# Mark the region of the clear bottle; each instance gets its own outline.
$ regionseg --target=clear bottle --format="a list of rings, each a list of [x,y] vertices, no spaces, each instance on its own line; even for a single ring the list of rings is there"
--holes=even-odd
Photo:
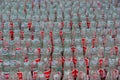
[[[86,71],[85,73],[85,69],[84,65],[85,67],[84,58],[82,57],[78,57],[78,59],[77,68],[79,72],[78,73],[78,78],[76,79],[84,80],[85,79]]]

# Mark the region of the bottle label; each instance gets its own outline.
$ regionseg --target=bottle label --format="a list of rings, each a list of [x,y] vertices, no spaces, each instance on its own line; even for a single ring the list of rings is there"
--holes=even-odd
[[[50,75],[51,71],[49,70],[47,71],[45,71],[44,74],[47,80],[48,79],[50,78]]]
[[[5,73],[4,76],[6,80],[8,80],[10,76],[9,73]]]
[[[21,72],[17,72],[17,75],[19,80],[23,80],[23,73]]]
[[[38,74],[37,70],[36,72],[35,70],[33,73],[33,79],[36,79]]]
[[[76,69],[75,68],[72,72],[73,77],[76,78],[78,75],[78,70]]]

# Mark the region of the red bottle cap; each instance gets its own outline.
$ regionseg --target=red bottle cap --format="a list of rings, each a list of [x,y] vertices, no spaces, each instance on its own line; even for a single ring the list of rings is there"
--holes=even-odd
[[[36,63],[40,62],[40,58],[38,58],[36,59],[35,60]]]

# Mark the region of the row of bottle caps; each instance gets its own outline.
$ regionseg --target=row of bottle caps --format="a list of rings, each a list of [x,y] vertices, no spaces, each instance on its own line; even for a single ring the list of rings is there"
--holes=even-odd
[[[109,67],[114,67],[115,69],[116,65],[118,68],[120,65],[120,59],[119,57],[120,55],[115,57],[115,56],[108,58],[109,57],[103,58],[101,58],[96,56],[92,56],[93,58],[88,59],[88,58],[79,57],[75,56],[77,57],[73,56],[75,57],[71,56],[72,57],[68,56],[62,57],[63,56],[54,57],[51,62],[51,58],[47,56],[41,57],[42,58],[31,56],[26,57],[28,56],[24,56],[24,58],[19,55],[17,57],[16,55],[17,59],[13,57],[16,57],[13,55],[11,56],[11,60],[8,59],[4,60],[6,59],[2,60],[1,58],[0,63],[1,70],[3,66],[4,69],[6,65],[7,69],[8,68],[11,66],[12,67],[19,67],[17,66],[21,67],[28,66],[26,67],[36,66],[36,68],[40,68],[44,69],[44,67],[53,67],[53,68],[56,67],[54,68],[58,67],[62,67],[62,65],[63,63],[65,68],[66,66],[66,69],[72,67],[84,67],[89,65],[90,68],[91,66],[91,68],[95,66],[98,67],[104,67],[108,66]],[[3,58],[7,58],[8,56],[6,57],[4,54]],[[32,58],[30,59],[29,57],[30,57]],[[6,69],[5,69],[6,71],[8,70]],[[20,56],[21,58],[18,57]],[[87,62],[86,61],[87,58]],[[51,66],[50,65],[51,63]]]
[[[34,15],[30,15],[32,14],[26,15],[22,14],[16,15],[17,14],[13,15],[15,14],[8,15],[10,14],[1,13],[3,14],[0,16],[0,21],[11,21],[11,20],[15,21],[19,19],[24,21],[28,20],[39,21],[46,21],[44,22],[49,21],[54,21],[52,22],[57,21],[55,22],[60,21],[70,21],[68,20],[77,21],[82,21],[86,19],[86,15],[90,21],[99,20],[104,19],[105,21],[109,19],[109,20],[116,19],[120,19],[120,18],[119,14],[114,13],[111,15],[112,14],[107,14],[101,15],[100,13],[98,14],[97,12],[97,15],[90,14],[89,16],[84,13],[82,14],[77,13],[79,14],[75,14],[72,16],[68,14],[66,14],[65,13],[64,18],[62,14],[60,16],[59,14],[57,15],[51,14],[53,15],[47,15],[43,14],[45,15],[39,15],[41,14],[37,15],[36,14]]]
[[[12,5],[8,3],[6,4],[7,6],[5,6],[5,4],[1,5],[1,10],[3,10],[1,11],[2,13],[1,13],[2,16],[1,17],[2,17],[3,22],[5,20],[6,21],[6,20],[16,20],[16,19],[19,19],[19,18],[23,20],[26,20],[26,19],[33,19],[33,20],[36,20],[39,21],[41,17],[41,21],[48,21],[48,18],[50,21],[54,21],[57,16],[59,22],[60,21],[63,20],[63,14],[62,13],[64,13],[64,19],[66,21],[66,20],[73,20],[73,21],[78,21],[80,16],[81,17],[81,20],[85,19],[86,16],[89,16],[91,18],[92,21],[94,19],[95,16],[97,17],[97,19],[101,19],[104,16],[105,19],[112,19],[112,18],[117,18],[118,19],[120,18],[119,13],[120,11],[119,11],[120,10],[119,7],[116,8],[116,7],[114,7],[114,5],[111,4],[112,7],[108,8],[109,7],[109,4],[104,4],[104,5],[108,6],[107,7],[99,10],[94,11],[94,8],[96,9],[98,9],[98,7],[94,7],[94,8],[92,6],[88,6],[88,8],[90,8],[91,7],[91,9],[90,9],[91,11],[89,11],[89,9],[88,10],[86,9],[85,5],[87,6],[87,5],[86,5],[87,3],[84,4],[84,5],[82,5],[84,3],[80,2],[80,4],[79,4],[79,1],[77,2],[77,1],[71,1],[71,3],[69,3],[67,2],[66,6],[68,6],[69,5],[69,7],[68,8],[63,8],[67,10],[61,11],[61,8],[60,7],[58,7],[58,11],[56,11],[57,14],[58,15],[54,14],[55,13],[52,7],[48,7],[48,9],[46,10],[46,9],[43,9],[44,7],[41,8],[42,10],[41,10],[42,12],[39,11],[39,8],[37,8],[35,7],[35,11],[34,12],[31,12],[32,10],[29,9],[27,10],[27,8],[25,7],[25,5],[22,5],[23,6],[23,9],[18,9],[18,10],[16,10],[14,8],[11,8],[11,10],[9,9],[9,5]],[[72,4],[72,2],[74,3],[75,9],[71,10],[72,7],[69,4]],[[103,4],[102,3],[100,3],[100,1],[97,4],[95,2],[94,5],[96,4],[97,6],[100,5],[100,6],[103,6]],[[83,6],[83,8],[79,8],[79,5],[82,5]],[[57,8],[58,4],[54,2],[56,5],[55,8]],[[70,18],[72,17],[71,15],[73,15],[73,19]],[[32,8],[32,3],[29,4],[31,5]],[[12,3],[15,4],[16,2]],[[44,5],[46,6],[44,2]],[[48,4],[53,5],[49,3]],[[64,5],[64,4],[61,4],[61,5]],[[88,3],[90,5],[90,3]],[[69,8],[70,6],[71,8]],[[105,9],[104,11],[103,9]],[[42,4],[43,5],[43,3]],[[2,6],[4,6],[2,7]],[[15,7],[15,8],[17,8]],[[49,9],[49,8],[51,8]],[[48,14],[48,13],[50,13]],[[75,2],[75,3],[74,2]],[[9,4],[9,5],[8,5]],[[36,4],[35,4],[36,5]],[[78,4],[78,5],[77,4]],[[18,6],[18,5],[17,5]],[[63,6],[62,7],[63,7]],[[5,8],[4,7],[5,7]],[[4,8],[4,9],[3,9]],[[7,9],[7,10],[6,10]],[[48,11],[47,11],[48,10]],[[50,11],[49,10],[50,10]],[[17,11],[18,11],[18,12]],[[94,13],[95,12],[95,13]],[[26,14],[25,14],[26,13]],[[71,13],[71,14],[70,14]],[[33,15],[34,14],[34,15]]]
[[[17,73],[13,72],[5,72],[1,73],[1,76],[0,76],[2,80],[7,80],[5,79],[10,80],[15,80],[13,79],[20,80],[40,80],[38,79],[47,80],[45,79],[52,80],[61,80],[61,78],[64,80],[75,80],[73,79],[88,80],[88,79],[95,80],[93,79],[98,80],[112,80],[117,79],[119,80],[120,78],[119,71],[115,69],[113,69],[110,73],[108,70],[107,74],[105,71],[107,70],[102,69],[98,69],[100,70],[93,72],[95,71],[91,71],[91,74],[89,76],[85,74],[86,73],[81,71],[79,72],[78,70],[74,69],[72,70],[64,71],[64,76],[61,76],[63,75],[59,72],[61,71],[54,70],[50,70],[42,72],[41,71],[25,72],[15,72]],[[75,76],[77,77],[74,77]]]
[[[105,46],[103,47],[116,46],[116,45],[119,46],[120,44],[120,39],[119,41],[120,37],[119,34],[120,32],[118,32],[118,35],[117,32],[118,31],[120,30],[112,30],[110,34],[110,29],[107,33],[107,30],[102,31],[98,34],[97,34],[98,32],[95,33],[89,30],[88,30],[89,32],[88,33],[86,29],[86,31],[76,32],[76,35],[75,32],[69,32],[67,33],[61,30],[60,31],[55,33],[56,32],[49,31],[51,32],[46,32],[42,31],[38,32],[29,32],[19,31],[9,30],[9,32],[7,31],[3,32],[5,31],[0,31],[0,43],[1,47],[4,46],[12,45],[15,46],[24,46],[24,47],[26,46],[39,47],[43,45],[56,46],[56,47],[59,46],[61,47],[62,45],[70,47],[71,45],[86,46],[94,46],[96,47],[103,46],[101,47]]]
[[[14,28],[16,29],[22,27],[24,28],[25,26],[25,28],[30,27],[38,27],[38,29],[41,28],[45,28],[43,27],[47,28],[45,27],[49,28],[47,26],[53,27],[54,28],[58,28],[58,30],[60,26],[60,28],[63,27],[68,27],[69,29],[69,25],[71,28],[71,26],[76,27],[81,26],[79,27],[84,28],[86,25],[86,29],[88,27],[89,28],[96,27],[94,28],[98,27],[98,28],[102,27],[103,28],[108,27],[113,28],[111,27],[115,28],[113,27],[119,27],[120,21],[119,19],[113,20],[106,20],[102,19],[98,20],[89,21],[87,17],[85,18],[87,19],[80,21],[70,21],[72,20],[65,21],[51,22],[52,21],[46,22],[44,22],[40,21],[42,22],[37,21],[33,21],[29,20],[23,21],[19,20],[13,21],[6,21],[0,22],[0,27],[3,28],[5,27],[5,29]]]
[[[19,79],[21,80],[25,80],[23,77],[25,77],[25,75],[30,73],[32,74],[28,76],[32,78],[33,78],[34,75],[34,79],[35,78],[39,77],[43,79],[44,78],[48,79],[51,78],[56,78],[54,77],[50,77],[58,73],[61,75],[57,76],[58,79],[54,79],[56,80],[60,80],[62,76],[64,80],[64,78],[68,79],[69,78],[65,76],[72,76],[72,78],[80,78],[80,76],[84,77],[85,78],[85,76],[89,76],[89,78],[91,78],[94,72],[95,74],[96,72],[97,78],[105,78],[107,77],[108,79],[107,80],[111,79],[110,74],[113,74],[113,73],[114,71],[117,73],[114,73],[115,74],[117,74],[111,77],[115,79],[117,79],[119,77],[120,65],[120,61],[119,59],[119,63],[118,65],[114,64],[114,61],[116,60],[109,59],[110,62],[108,63],[106,63],[104,59],[99,59],[99,64],[97,65],[95,65],[95,60],[93,60],[93,64],[89,65],[89,60],[87,59],[83,60],[79,62],[80,64],[80,66],[76,67],[72,67],[75,65],[66,66],[65,65],[63,69],[63,66],[57,65],[58,66],[53,65],[52,68],[49,68],[49,65],[44,63],[39,62],[37,61],[38,66],[34,63],[31,63],[30,65],[29,61],[24,62],[23,66],[21,66],[18,64],[17,63],[15,67],[15,62],[16,62],[18,61],[14,61],[10,63],[9,64],[10,60],[9,62],[4,62],[1,64],[0,68],[0,69],[2,68],[1,72],[3,69],[3,73],[2,71],[0,77],[4,76],[5,78],[16,77],[14,76],[15,74],[19,77],[17,78],[22,78],[24,79]],[[71,64],[68,62],[71,60],[67,61],[66,62],[64,65],[67,64],[67,65]],[[81,64],[85,61],[85,65]],[[101,67],[105,62],[106,66],[105,65]],[[84,76],[80,74],[80,73],[84,74]],[[88,79],[81,79],[83,80],[87,80]],[[39,74],[43,74],[42,76]],[[98,79],[96,80],[100,80],[102,79]],[[106,80],[107,79],[105,79],[103,80]],[[53,64],[55,64],[54,62]],[[35,80],[37,80],[36,78]],[[19,61],[18,62],[19,64]],[[4,66],[2,67],[1,66]]]

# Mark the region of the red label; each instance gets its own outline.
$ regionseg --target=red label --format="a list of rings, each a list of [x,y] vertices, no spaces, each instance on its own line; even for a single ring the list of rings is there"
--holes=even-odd
[[[71,51],[74,52],[75,52],[76,48],[75,47],[71,47]]]
[[[62,58],[62,63],[64,63],[65,62],[65,58],[63,56]]]
[[[30,29],[32,26],[32,22],[28,22],[28,28]]]
[[[18,78],[19,80],[23,80],[23,73],[21,72],[17,72]]]
[[[87,47],[85,46],[83,46],[83,52],[86,53],[87,49]]]
[[[4,74],[6,80],[8,80],[10,76],[9,73],[5,73],[7,74]]]
[[[87,66],[89,66],[89,59],[85,58],[86,67]]]
[[[92,41],[92,48],[94,48],[94,43],[95,45],[96,38],[93,38]]]
[[[78,75],[78,70],[76,69],[75,68],[72,72],[72,74],[74,77],[75,79]]]
[[[113,47],[115,48],[116,56],[118,53],[118,49],[119,51],[118,46]]]
[[[38,74],[37,70],[36,72],[35,70],[33,73],[33,79],[36,79]]]
[[[74,58],[72,59],[74,64],[76,65],[77,63],[77,58]]]
[[[4,61],[0,59],[0,63],[2,63]]]
[[[88,21],[87,23],[87,27],[90,28],[91,23]]]
[[[99,65],[101,66],[103,63],[103,59],[99,59]]]
[[[28,59],[24,59],[24,62],[28,62],[29,60]]]
[[[86,39],[84,38],[82,38],[82,46],[84,46],[86,41]]]
[[[105,75],[105,71],[103,69],[99,69],[99,73],[101,77],[104,77]]]
[[[31,35],[31,40],[34,40],[34,32],[32,30]]]
[[[13,40],[14,40],[14,31],[12,30],[11,29],[9,33],[10,35],[10,39]]]
[[[62,30],[60,30],[59,35],[62,36],[63,34]]]
[[[31,40],[34,40],[34,35],[32,33],[31,38]]]
[[[51,38],[53,34],[53,33],[51,30],[49,34],[50,36]]]
[[[47,71],[45,71],[44,74],[47,80],[48,79],[50,78],[50,75],[51,71],[49,70]]]
[[[86,70],[87,75],[89,75],[89,65],[88,67],[87,65]]]

